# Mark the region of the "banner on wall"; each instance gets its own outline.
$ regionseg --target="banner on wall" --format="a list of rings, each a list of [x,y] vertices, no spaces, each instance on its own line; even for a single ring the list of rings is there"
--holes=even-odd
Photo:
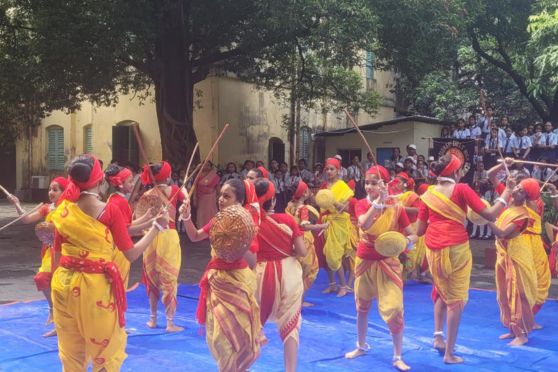
[[[442,156],[448,154],[455,154],[463,163],[463,177],[460,182],[467,183],[472,185],[474,178],[474,160],[476,144],[476,140],[466,139],[442,138],[433,138],[433,146],[431,155],[437,160]]]

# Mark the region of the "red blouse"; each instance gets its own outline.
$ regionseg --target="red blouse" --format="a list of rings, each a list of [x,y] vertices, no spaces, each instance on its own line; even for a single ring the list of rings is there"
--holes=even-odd
[[[127,225],[130,225],[132,221],[132,211],[127,200],[121,195],[117,193],[112,193],[107,202],[107,204],[115,204],[120,210],[127,223]]]
[[[266,216],[268,217],[261,222],[258,234],[259,247],[258,256],[258,261],[275,260],[284,259],[287,255],[291,255],[294,239],[303,235],[303,231],[301,230],[293,217],[289,215],[281,213],[279,213]],[[274,222],[288,226],[292,233],[291,237],[287,237],[283,231],[277,229],[273,223],[266,220],[271,218]],[[278,252],[276,248],[280,249],[284,254]],[[289,246],[285,246],[288,239]]]
[[[455,221],[446,219],[447,218],[429,209],[425,203],[421,203],[419,210],[418,219],[427,224],[425,239],[426,246],[431,249],[440,249],[464,243],[469,239],[467,232],[464,225]],[[477,213],[479,213],[487,207],[484,204],[474,190],[468,184],[458,183],[454,188],[450,200],[456,204],[465,212],[467,211],[467,205]]]

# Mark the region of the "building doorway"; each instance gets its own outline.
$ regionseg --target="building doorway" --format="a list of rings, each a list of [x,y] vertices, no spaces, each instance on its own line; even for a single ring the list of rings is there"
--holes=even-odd
[[[120,166],[128,166],[139,167],[139,160],[138,145],[133,130],[132,125],[136,123],[132,121],[124,121],[118,123],[112,127],[112,160],[117,161]]]
[[[269,163],[273,160],[275,160],[280,163],[284,162],[285,156],[285,146],[284,142],[280,139],[276,137],[273,137],[269,139],[268,151],[268,163]]]

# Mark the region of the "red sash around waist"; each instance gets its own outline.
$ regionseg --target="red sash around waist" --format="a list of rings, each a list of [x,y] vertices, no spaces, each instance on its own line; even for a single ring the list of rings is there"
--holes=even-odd
[[[200,294],[197,308],[196,313],[196,318],[200,324],[206,324],[207,304],[207,296],[209,289],[208,271],[213,269],[218,270],[223,270],[228,271],[242,269],[249,267],[247,263],[243,258],[238,260],[230,263],[216,257],[211,259],[207,265],[204,273],[201,279],[199,284],[200,288]]]
[[[120,328],[125,326],[125,312],[127,309],[125,290],[121,276],[117,266],[111,261],[105,261],[102,259],[95,261],[83,258],[79,258],[68,256],[61,256],[60,261],[60,266],[73,271],[91,274],[104,274],[111,286],[115,299]]]

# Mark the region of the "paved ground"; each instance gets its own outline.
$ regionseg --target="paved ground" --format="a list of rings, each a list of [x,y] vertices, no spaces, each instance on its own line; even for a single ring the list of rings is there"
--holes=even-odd
[[[0,303],[4,303],[18,300],[23,301],[37,299],[42,299],[42,294],[37,292],[33,281],[33,277],[39,265],[40,245],[34,234],[34,226],[16,224],[0,232]],[[183,283],[197,283],[209,258],[209,242],[190,243],[185,236],[181,236],[182,258],[182,266],[179,281]],[[484,261],[485,249],[493,247],[493,241],[470,240],[474,258],[474,263],[471,286],[475,288],[494,289],[494,273],[492,269],[485,268]],[[0,200],[0,226],[4,225],[17,216],[15,209],[4,200]],[[137,260],[132,266],[130,283],[141,280],[141,260]],[[551,290],[551,297],[558,298],[558,279],[553,279]],[[31,203],[23,206],[27,209],[34,207]]]

